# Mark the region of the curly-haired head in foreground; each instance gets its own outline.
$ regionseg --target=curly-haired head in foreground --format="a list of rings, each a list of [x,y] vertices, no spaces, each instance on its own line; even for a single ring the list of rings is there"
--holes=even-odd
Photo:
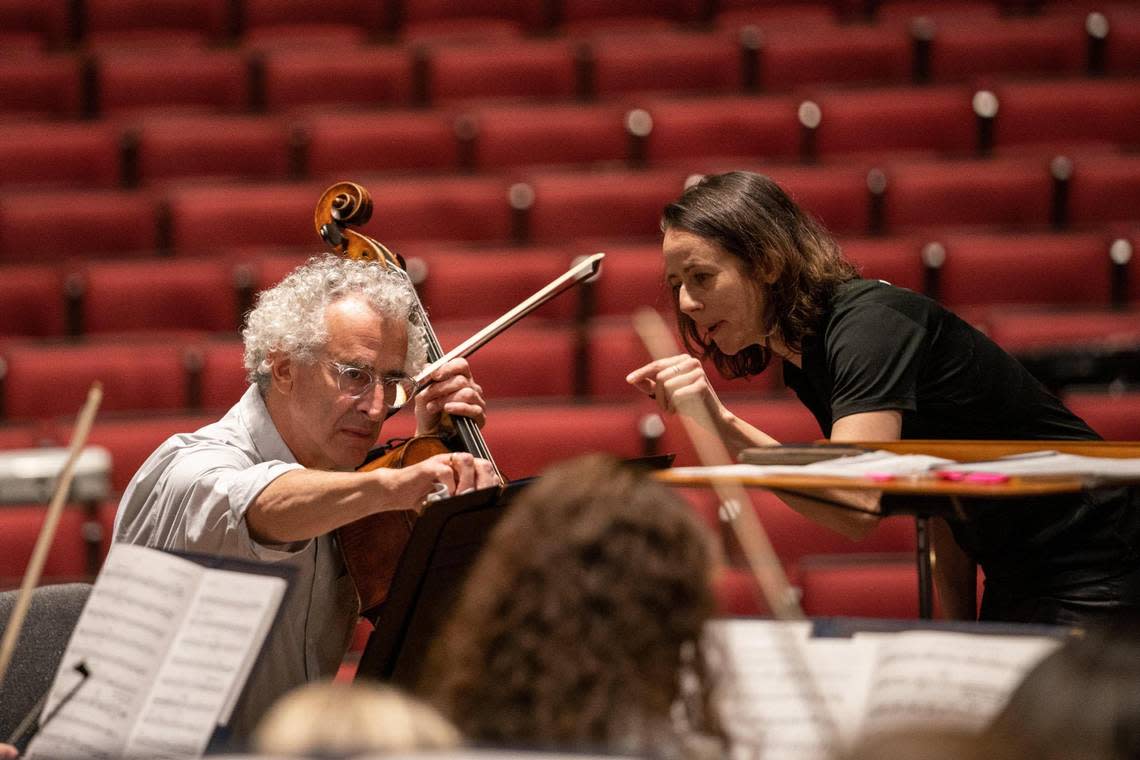
[[[438,704],[470,740],[488,745],[599,750],[675,755],[689,739],[709,736],[723,743],[723,734],[710,701],[712,687],[707,647],[702,645],[702,627],[715,611],[711,577],[715,552],[703,525],[677,496],[640,470],[598,453],[554,466],[521,495],[495,530],[464,586],[462,598],[433,657]]]

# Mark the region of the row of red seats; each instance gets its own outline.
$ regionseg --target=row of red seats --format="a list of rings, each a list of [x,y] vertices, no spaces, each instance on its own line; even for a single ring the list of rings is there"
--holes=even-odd
[[[905,153],[938,157],[1140,147],[1140,90],[1135,79],[1018,81],[1004,80],[981,92],[965,86],[805,91],[801,96],[642,97],[597,104],[490,106],[459,110],[381,111],[294,116],[170,116],[64,124],[33,123],[0,125],[0,189],[21,190],[58,186],[104,188],[157,184],[188,178],[208,179],[283,180],[293,177],[333,177],[349,172],[500,170],[556,164],[651,166],[680,165],[720,157],[746,157],[751,160],[844,160]]]
[[[0,419],[47,419],[72,412],[81,404],[91,383],[99,379],[104,387],[103,407],[107,412],[164,411],[225,408],[235,402],[247,386],[240,342],[170,334],[155,338],[107,338],[68,343],[11,340],[0,346]],[[626,399],[632,394],[624,375],[649,360],[628,319],[616,318],[583,326],[536,322],[515,325],[469,359],[489,399],[536,398],[589,401]],[[1137,381],[1133,347],[1140,343],[1140,310],[1120,312],[1090,311],[1066,314],[1040,310],[1007,314],[996,310],[988,314],[992,335],[1011,351],[1088,351],[1092,345],[1101,345],[1106,353],[1123,349],[1108,380]],[[770,397],[780,384],[777,369],[755,378],[727,381],[714,377],[714,385],[723,393]],[[436,331],[443,347],[456,346],[482,326],[483,322],[437,322]]]
[[[483,0],[458,4],[427,0],[341,0],[323,6],[319,15],[303,0],[167,0],[160,6],[129,0],[3,0],[0,4],[3,40],[9,47],[24,50],[48,48],[196,44],[225,44],[236,40],[248,43],[303,38],[349,43],[371,39],[456,37],[481,38],[605,29],[656,28],[679,24],[696,25],[775,21],[800,25],[813,21],[898,20],[920,15],[958,19],[993,20],[1001,16],[1045,12],[1070,12],[1097,4],[1027,0],[981,0],[946,2],[900,0],[668,0],[597,3],[591,0],[549,0],[541,4],[519,0]]]
[[[884,162],[870,172],[860,163],[815,167],[707,160],[696,162],[690,171],[708,172],[747,167],[771,175],[837,235],[896,234],[962,227],[1018,231],[1102,229],[1135,223],[1140,201],[1140,155],[1092,153],[1051,161],[1039,157],[957,161],[905,160]],[[67,258],[110,258],[168,250],[179,255],[222,254],[286,247],[314,248],[316,233],[309,221],[325,182],[251,185],[193,184],[143,191],[44,191],[0,194],[0,264]],[[594,171],[556,170],[474,176],[356,177],[366,187],[371,187],[376,212],[363,231],[394,246],[426,240],[489,244],[559,245],[595,238],[655,239],[663,206],[678,195],[689,171],[677,169]]]
[[[8,118],[33,115],[59,117],[122,115],[165,109],[236,113],[304,107],[444,105],[479,99],[516,98],[559,100],[608,97],[643,92],[727,93],[758,90],[783,91],[810,84],[896,84],[961,81],[996,75],[1072,76],[1092,72],[1128,75],[1140,70],[1134,42],[1140,35],[1140,12],[1122,13],[1116,25],[1123,40],[1093,57],[1081,18],[1000,19],[980,30],[974,25],[949,25],[918,46],[907,31],[891,26],[814,26],[772,30],[761,39],[751,33],[650,31],[577,39],[568,37],[387,46],[327,47],[318,44],[267,50],[186,48],[80,53],[0,58],[0,111]]]
[[[1069,234],[1014,234],[948,233],[934,237],[842,238],[839,244],[865,277],[881,279],[929,295],[1002,334],[1002,343],[1025,331],[995,327],[1011,320],[1008,305],[1052,308],[1047,329],[1057,338],[1096,337],[1060,329],[1066,315],[1056,308],[1102,308],[1140,303],[1140,263],[1131,261],[1140,230],[1136,227],[1128,238],[1098,232]],[[255,293],[273,285],[317,248],[293,254],[268,254],[237,261],[227,256],[94,261],[85,263],[0,266],[0,337],[110,336],[168,331],[235,332]],[[541,309],[533,319],[565,324],[574,319],[628,315],[641,306],[670,309],[661,270],[660,247],[656,242],[607,244],[602,241],[564,246],[509,248],[465,247],[426,243],[410,244],[402,251],[426,309],[437,320],[491,321],[567,270],[576,256],[600,250],[608,253],[600,276],[588,285],[566,294]],[[1121,313],[1110,313],[1106,324],[1125,324]],[[1021,349],[1041,344],[1047,335],[1017,345]]]

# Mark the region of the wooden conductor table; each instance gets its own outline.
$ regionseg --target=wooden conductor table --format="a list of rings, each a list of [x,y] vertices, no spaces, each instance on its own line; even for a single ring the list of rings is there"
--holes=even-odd
[[[804,495],[816,499],[823,490],[880,491],[880,509],[872,514],[884,517],[903,515],[916,519],[919,613],[922,618],[932,617],[932,570],[929,521],[933,516],[952,520],[969,520],[971,501],[1013,499],[1078,493],[1096,488],[1140,484],[1140,465],[1135,476],[1116,473],[1109,479],[1092,473],[1035,474],[1030,476],[1012,475],[1002,482],[989,483],[942,479],[931,472],[914,475],[897,475],[887,479],[812,474],[810,469],[794,473],[762,473],[742,465],[734,475],[723,468],[681,468],[659,471],[655,476],[663,482],[676,486],[711,487],[721,483],[732,483],[771,491]],[[1009,441],[910,440],[882,442],[846,442],[834,445],[903,455],[916,454],[945,458],[964,465],[1037,452],[1049,452],[1110,459],[1140,459],[1140,442],[1078,441]],[[839,509],[856,509],[833,500],[824,499]],[[818,447],[825,449],[834,444],[819,442]]]

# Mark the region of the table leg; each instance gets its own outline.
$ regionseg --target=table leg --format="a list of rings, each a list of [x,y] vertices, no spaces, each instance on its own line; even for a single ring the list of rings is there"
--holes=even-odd
[[[918,576],[918,596],[919,618],[924,619],[931,619],[933,615],[933,586],[931,552],[930,517],[922,516],[916,516],[916,557]]]

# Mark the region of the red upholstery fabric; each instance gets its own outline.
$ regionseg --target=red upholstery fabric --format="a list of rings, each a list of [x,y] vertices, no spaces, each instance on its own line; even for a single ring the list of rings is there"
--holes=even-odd
[[[474,167],[481,170],[530,165],[561,164],[586,164],[605,161],[620,162],[628,157],[628,140],[623,125],[624,110],[620,104],[609,103],[601,105],[486,106],[473,110],[466,115],[478,129],[474,140]]]
[[[141,51],[108,52],[96,58],[96,70],[98,99],[96,105],[101,115],[160,111],[235,112],[246,111],[250,102],[250,96],[247,66],[241,54],[236,51],[181,49],[163,50],[163,55],[158,56]]]
[[[1119,156],[1083,157],[1077,161],[1071,184],[1068,206],[1068,223],[1078,226],[1093,225],[1114,222],[1134,222],[1137,218],[1137,210],[1140,206],[1140,155],[1127,154]]]
[[[434,104],[481,98],[523,97],[528,98],[569,98],[575,93],[576,77],[572,45],[565,39],[516,42],[495,42],[474,46],[460,43],[435,45],[429,48],[430,73],[427,91],[428,99]]]
[[[886,224],[889,232],[925,227],[984,226],[1043,228],[1050,222],[1051,182],[1046,159],[1017,160],[914,162],[889,167],[886,203]]]
[[[62,190],[53,192],[33,192],[0,196],[0,261],[43,261],[46,256],[56,259],[102,257],[155,250],[157,242],[157,211],[154,197],[140,192]]]
[[[13,588],[18,587],[29,562],[46,513],[46,505],[13,506],[5,505],[0,511],[0,587]],[[86,548],[82,533],[84,514],[78,507],[69,507],[62,512],[59,525],[47,557],[42,576],[44,583],[78,579],[86,575]]]
[[[238,328],[239,318],[232,266],[226,261],[203,259],[122,261],[92,263],[83,268],[82,326],[85,333],[148,332],[158,330],[196,330],[234,333]]]
[[[798,153],[801,133],[796,118],[796,101],[789,97],[774,97],[720,96],[682,99],[673,97],[640,98],[636,102],[638,107],[646,109],[652,118],[652,130],[646,141],[646,157],[649,162],[691,160],[698,157],[738,156],[753,159],[790,159]]]
[[[893,88],[845,91],[836,90],[813,93],[809,98],[820,107],[822,119],[816,134],[816,149],[822,158],[845,153],[879,153],[887,157],[901,150],[919,150],[961,155],[974,152],[977,141],[976,119],[971,106],[971,90],[967,87],[939,86],[927,88]]]
[[[663,32],[653,32],[636,35],[599,36],[591,42],[593,65],[593,95],[604,97],[625,93],[656,91],[705,93],[739,91],[743,83],[739,53],[735,36],[722,33],[687,34]]]
[[[1113,393],[1086,391],[1072,391],[1064,395],[1063,400],[1070,410],[1086,421],[1094,430],[1107,440],[1133,441],[1140,440],[1140,393],[1133,391],[1129,392]]]
[[[833,28],[809,26],[795,32],[773,35],[763,43],[760,53],[761,86],[767,91],[786,91],[806,84],[835,83],[887,84],[906,82],[911,74],[911,53],[909,39],[905,32],[893,26],[853,26]]]
[[[803,591],[802,607],[807,616],[839,616],[912,619],[918,617],[917,570],[912,556],[893,558],[840,558],[822,557],[800,564],[799,583]]]
[[[407,51],[399,48],[372,47],[355,50],[352,55],[333,55],[328,50],[312,49],[288,49],[267,51],[263,57],[264,87],[259,96],[270,111],[298,108],[326,107],[332,104],[361,107],[408,105],[412,85],[411,58]]]
[[[39,186],[110,188],[121,182],[119,134],[107,124],[48,124],[35,122],[0,126],[0,185],[11,190]]]
[[[1007,82],[993,88],[1000,104],[995,124],[995,142],[997,146],[1039,143],[1113,143],[1123,146],[1140,144],[1140,89],[1134,80],[1049,79],[1036,81]]]
[[[502,409],[500,403],[507,400],[552,397],[564,402],[573,394],[576,336],[570,326],[555,326],[523,322],[512,327],[481,348],[468,359],[476,382],[481,386],[491,408],[487,418],[497,420]],[[448,322],[436,322],[433,327],[445,351],[452,349],[484,325],[480,322],[457,324]],[[496,424],[497,431],[503,427]]]
[[[637,413],[629,406],[553,404],[500,407],[489,414],[484,436],[495,460],[508,478],[519,478],[538,474],[556,461],[593,451],[605,451],[620,457],[633,457],[641,455],[641,440],[637,427]]]
[[[103,413],[126,410],[181,409],[186,406],[187,398],[182,346],[170,341],[116,342],[69,345],[48,345],[12,344],[0,349],[8,370],[4,385],[4,408],[7,418],[15,420],[72,415],[83,405],[92,381],[102,381],[104,395],[100,409]]]
[[[139,182],[148,183],[185,178],[208,180],[224,179],[279,180],[287,178],[289,171],[289,150],[290,134],[286,123],[270,117],[220,116],[176,116],[145,119],[135,132],[138,142],[137,170]]]
[[[219,42],[225,39],[229,30],[229,4],[224,0],[164,0],[160,2],[145,0],[85,0],[83,6],[85,35],[84,41],[89,47],[140,41],[142,37],[152,44],[177,40],[190,40],[202,45]]]
[[[950,235],[940,238],[946,253],[945,262],[939,271],[939,299],[950,307],[1012,303],[1026,303],[1060,305],[1109,305],[1111,293],[1108,244],[1102,235],[1062,235],[1042,233],[1018,235],[988,235],[984,234]]]
[[[458,166],[458,146],[453,126],[448,114],[431,111],[388,111],[381,113],[342,114],[336,113],[315,116],[303,122],[303,130],[307,143],[304,171],[308,176],[336,178],[352,173],[409,170],[455,170]]]
[[[844,256],[857,266],[863,278],[884,280],[894,285],[922,293],[924,285],[924,270],[920,252],[921,246],[919,239],[905,236],[886,238],[844,238],[839,241]]]
[[[61,269],[53,265],[29,265],[25,266],[6,266],[0,269],[0,336],[61,336],[64,332],[65,322],[64,294]]]
[[[1071,19],[1043,18],[1017,18],[984,23],[945,24],[937,30],[932,43],[930,67],[934,81],[966,81],[982,75],[1017,73],[1054,76],[1081,72],[1085,64],[1086,39],[1083,24]]]
[[[0,61],[0,115],[10,118],[22,117],[75,118],[81,114],[83,107],[83,88],[80,62],[77,57],[69,55],[42,56],[6,58]]]

